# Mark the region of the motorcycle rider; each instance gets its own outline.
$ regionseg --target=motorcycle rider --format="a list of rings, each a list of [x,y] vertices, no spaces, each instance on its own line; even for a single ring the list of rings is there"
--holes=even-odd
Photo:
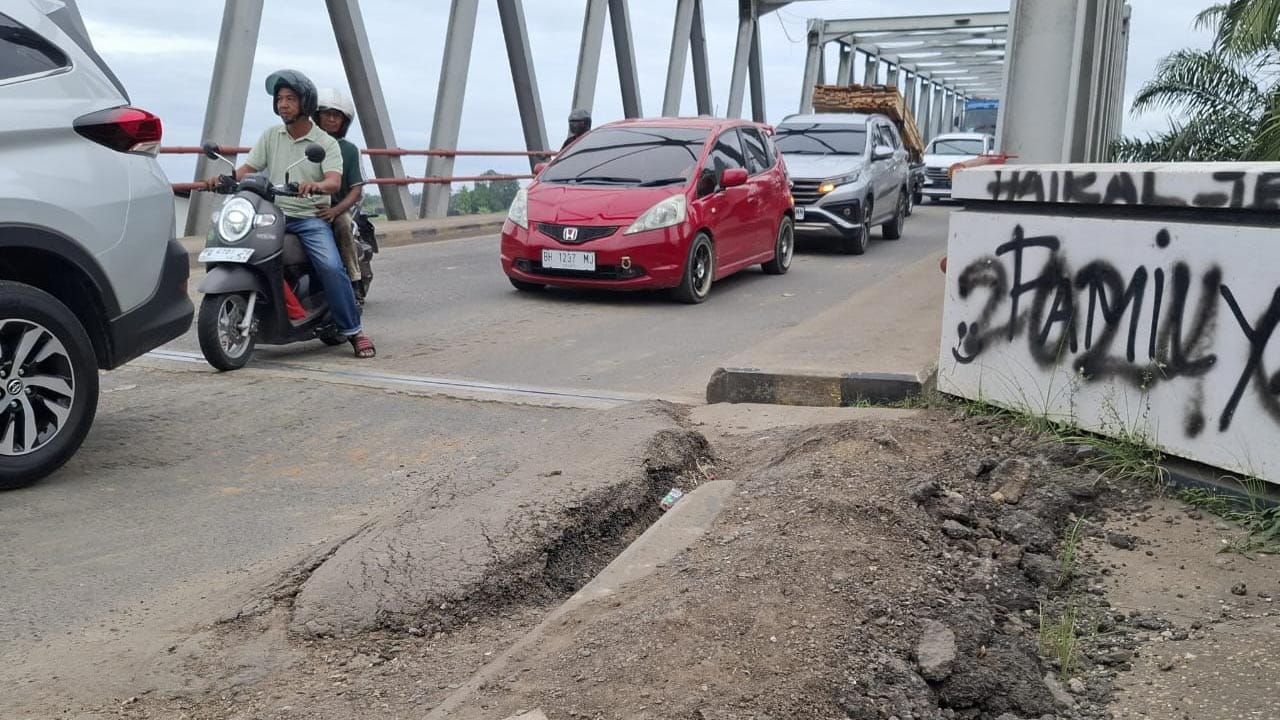
[[[592,125],[592,119],[589,111],[582,109],[576,109],[571,112],[568,119],[569,134],[562,146],[561,150],[567,147],[591,129]]]
[[[351,343],[358,358],[372,358],[377,354],[374,345],[362,329],[359,307],[329,224],[318,217],[320,209],[329,204],[329,197],[340,189],[343,166],[342,154],[335,140],[313,123],[311,117],[317,110],[317,93],[314,84],[301,72],[285,69],[273,73],[266,79],[266,90],[273,98],[273,108],[284,124],[267,129],[254,145],[245,163],[234,172],[237,182],[252,173],[266,172],[273,185],[283,185],[287,168],[305,157],[305,148],[312,143],[318,144],[327,152],[322,164],[303,162],[292,168],[290,180],[299,180],[300,197],[279,197],[275,202],[287,219],[286,230],[298,237],[323,286],[337,328]],[[206,181],[210,191],[219,187],[219,176]]]
[[[323,88],[318,91],[317,110],[313,118],[319,126],[336,140],[340,149],[344,168],[339,191],[332,196],[330,206],[319,211],[317,216],[331,224],[340,254],[354,287],[358,285],[362,277],[359,264],[359,252],[354,232],[351,212],[362,200],[364,182],[360,154],[358,148],[345,138],[355,116],[354,106],[350,99],[338,89]]]

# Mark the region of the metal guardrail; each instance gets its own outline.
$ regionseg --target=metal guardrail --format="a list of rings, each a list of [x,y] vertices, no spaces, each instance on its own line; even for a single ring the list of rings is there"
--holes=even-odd
[[[555,156],[555,151],[457,150],[382,148],[361,150],[363,156],[384,156],[497,157],[523,157],[550,158]],[[483,182],[532,179],[534,174],[509,174],[503,175],[371,178],[365,182],[371,185],[415,185],[450,184],[458,182]],[[203,154],[203,148],[194,146],[164,146],[158,151],[162,154]],[[172,183],[173,192],[186,192],[202,190],[207,186],[202,182]],[[251,151],[250,147],[219,146],[218,151],[225,155],[243,155]]]

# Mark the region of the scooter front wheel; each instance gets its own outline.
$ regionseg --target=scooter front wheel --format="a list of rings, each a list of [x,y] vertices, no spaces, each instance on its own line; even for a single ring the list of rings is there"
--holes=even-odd
[[[198,314],[197,331],[199,343],[205,359],[215,368],[221,371],[229,371],[243,368],[252,356],[255,342],[251,329],[246,331],[240,329],[248,309],[248,300],[243,294],[230,293],[205,295]]]

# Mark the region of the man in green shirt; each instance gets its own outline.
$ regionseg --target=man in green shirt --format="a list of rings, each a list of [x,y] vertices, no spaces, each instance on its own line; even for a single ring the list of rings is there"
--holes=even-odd
[[[341,91],[329,88],[321,88],[318,94],[318,110],[314,117],[315,123],[335,139],[341,151],[343,170],[340,189],[332,196],[332,205],[320,211],[319,217],[332,224],[337,245],[353,285],[357,286],[357,300],[361,300],[358,285],[362,278],[359,260],[359,251],[354,232],[351,211],[362,201],[364,180],[359,151],[354,144],[344,139],[355,117],[355,106]]]
[[[315,85],[302,72],[283,70],[271,74],[266,81],[267,92],[274,97],[274,110],[284,123],[264,132],[252,149],[245,164],[235,171],[237,182],[252,173],[265,172],[273,185],[284,184],[286,169],[305,156],[305,148],[315,142],[325,149],[326,157],[321,163],[301,162],[289,170],[290,180],[299,183],[300,198],[279,197],[275,203],[286,216],[286,230],[298,237],[324,289],[331,313],[339,331],[349,338],[357,357],[372,358],[377,354],[373,344],[362,330],[359,307],[329,224],[319,217],[320,210],[330,205],[330,196],[340,190],[343,167],[341,151],[333,138],[314,124],[311,117],[316,112],[317,96]],[[208,180],[210,190],[217,188],[219,177]]]

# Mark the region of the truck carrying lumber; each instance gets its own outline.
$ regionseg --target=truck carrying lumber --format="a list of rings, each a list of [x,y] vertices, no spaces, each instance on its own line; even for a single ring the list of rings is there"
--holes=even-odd
[[[924,142],[913,116],[898,88],[893,85],[854,85],[845,86],[831,85],[818,85],[814,87],[813,106],[816,113],[874,113],[888,116],[897,126],[913,162],[921,162],[924,154]]]

